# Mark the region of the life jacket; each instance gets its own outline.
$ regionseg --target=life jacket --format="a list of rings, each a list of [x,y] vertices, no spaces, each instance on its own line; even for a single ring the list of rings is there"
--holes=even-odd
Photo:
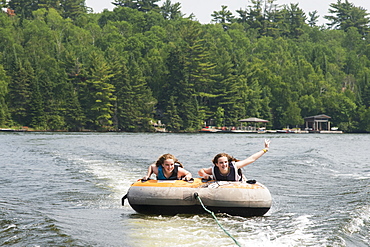
[[[229,170],[229,172],[226,176],[222,175],[219,169],[216,165],[213,166],[212,173],[214,179],[220,181],[242,181],[243,176],[242,175],[241,169],[238,169],[238,171],[236,171],[235,166],[235,162],[233,161],[229,163],[230,172]]]
[[[158,168],[158,171],[157,180],[178,180],[178,170],[179,166],[180,165],[176,164],[174,165],[174,169],[170,177],[168,178],[166,178],[164,174],[162,165],[161,164]]]

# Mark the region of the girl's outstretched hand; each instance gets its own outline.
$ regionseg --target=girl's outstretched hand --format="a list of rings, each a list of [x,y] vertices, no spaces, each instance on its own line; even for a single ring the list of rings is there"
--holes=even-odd
[[[265,139],[264,144],[266,149],[268,149],[271,141],[269,139]]]

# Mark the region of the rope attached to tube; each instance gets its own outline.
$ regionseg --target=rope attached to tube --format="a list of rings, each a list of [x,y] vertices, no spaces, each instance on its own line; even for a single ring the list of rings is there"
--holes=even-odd
[[[201,199],[198,194],[199,193],[194,193],[195,200],[196,198],[200,203],[204,210],[212,215],[216,222],[219,226],[229,237],[233,239],[233,240],[237,246],[241,247],[241,246],[238,242],[231,234],[227,232],[224,228],[219,222],[214,213],[214,212],[211,211],[206,208],[203,203]]]

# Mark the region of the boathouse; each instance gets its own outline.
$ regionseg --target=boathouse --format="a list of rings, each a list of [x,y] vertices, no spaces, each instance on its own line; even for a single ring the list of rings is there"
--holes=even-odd
[[[324,114],[322,114],[320,115],[312,116],[304,118],[305,122],[305,128],[311,132],[317,132],[326,131],[330,131],[330,122],[329,120],[331,117]]]

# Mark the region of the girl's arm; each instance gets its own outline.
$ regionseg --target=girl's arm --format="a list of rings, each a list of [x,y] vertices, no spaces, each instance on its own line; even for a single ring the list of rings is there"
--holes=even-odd
[[[147,175],[142,178],[144,180],[148,180],[153,172],[154,172],[154,167],[157,165],[153,164],[149,166],[148,169]]]
[[[248,165],[254,162],[258,159],[269,150],[269,148],[270,140],[265,140],[265,148],[252,155],[246,159],[241,161],[236,162],[235,164],[237,168],[238,169]]]
[[[211,174],[212,176],[212,169],[211,167],[209,168],[203,168],[198,171],[198,175],[206,179],[208,179]]]
[[[183,177],[183,180],[190,180],[192,178],[192,174],[188,171],[183,168],[179,167],[178,170],[178,177]]]

